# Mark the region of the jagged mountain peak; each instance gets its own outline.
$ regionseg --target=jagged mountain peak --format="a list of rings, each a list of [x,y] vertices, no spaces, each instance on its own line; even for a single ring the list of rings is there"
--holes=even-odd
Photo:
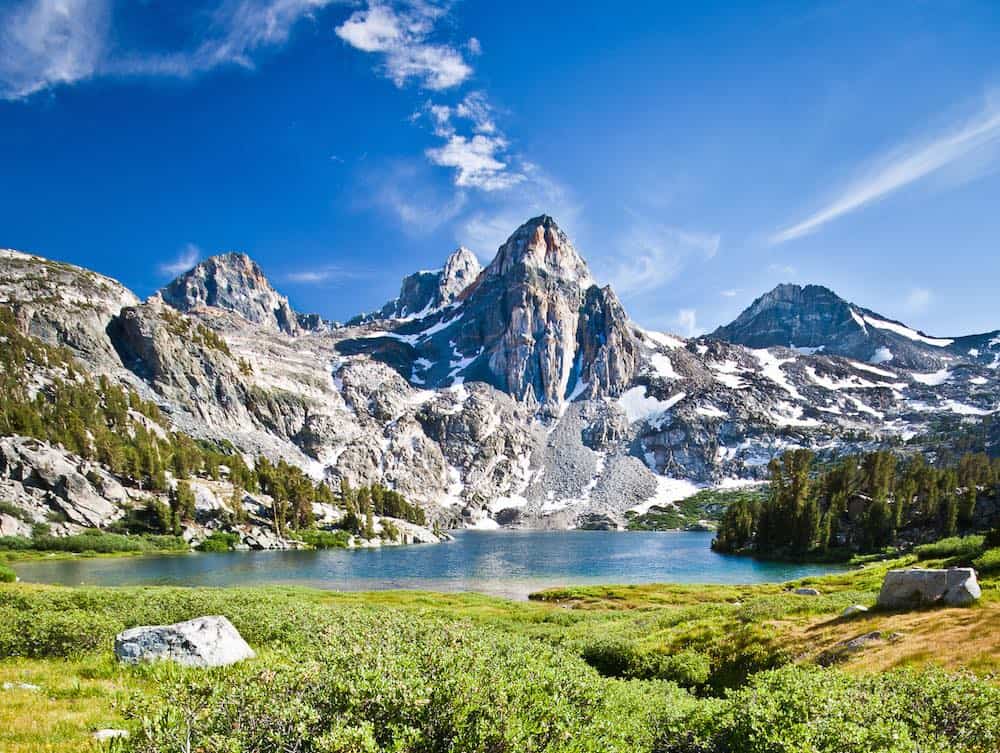
[[[518,228],[499,249],[497,255],[486,270],[487,277],[505,277],[520,271],[539,272],[561,280],[578,284],[583,290],[595,284],[588,266],[575,248],[567,235],[550,215],[541,215],[527,221]]]
[[[259,265],[245,253],[233,251],[209,257],[178,277],[159,291],[158,296],[167,304],[181,311],[207,306],[234,311],[251,322],[292,334],[299,331],[297,319],[286,298],[275,290]]]

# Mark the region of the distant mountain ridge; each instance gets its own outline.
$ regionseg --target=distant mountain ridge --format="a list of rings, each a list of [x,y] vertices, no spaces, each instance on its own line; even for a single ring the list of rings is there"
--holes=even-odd
[[[284,459],[331,483],[382,484],[421,504],[440,525],[574,527],[620,527],[627,511],[663,507],[705,485],[736,484],[763,477],[769,459],[791,447],[810,447],[827,455],[889,446],[916,451],[930,438],[970,432],[996,444],[994,413],[1000,412],[1000,335],[934,339],[817,286],[780,286],[753,303],[736,321],[707,337],[687,339],[644,329],[632,322],[612,289],[596,284],[583,258],[554,220],[542,214],[518,227],[485,268],[464,248],[451,254],[441,269],[407,276],[399,296],[379,311],[336,326],[294,311],[249,257],[231,253],[205,260],[143,303],[116,282],[81,269],[13,252],[0,253],[0,303],[9,307],[25,332],[75,353],[83,369],[128,385],[158,405],[173,427],[209,441],[229,443],[242,452]]]
[[[848,302],[826,287],[814,285],[781,284],[757,299],[731,323],[715,330],[709,337],[756,348],[785,347],[842,356],[876,364],[882,363],[909,369],[937,369],[957,360],[993,364],[995,359],[1000,331],[956,337],[934,337],[869,309]]]

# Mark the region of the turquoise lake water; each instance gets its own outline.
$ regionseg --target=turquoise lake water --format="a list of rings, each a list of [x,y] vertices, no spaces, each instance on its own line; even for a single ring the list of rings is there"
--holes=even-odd
[[[365,550],[343,550],[207,553],[110,559],[82,559],[17,563],[16,570],[22,581],[71,585],[176,585],[201,586],[298,585],[338,590],[422,589],[438,591],[470,591],[517,598],[546,587],[587,584],[631,584],[659,582],[733,584],[783,581],[834,571],[834,566],[760,562],[750,558],[719,555],[709,549],[712,533],[690,532],[517,531],[459,531],[450,543]]]

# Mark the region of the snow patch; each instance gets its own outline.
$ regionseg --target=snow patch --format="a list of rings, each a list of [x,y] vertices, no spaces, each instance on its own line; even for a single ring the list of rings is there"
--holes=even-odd
[[[927,373],[914,373],[910,376],[917,382],[930,386],[938,386],[950,380],[952,372],[946,367],[935,372]]]
[[[954,342],[954,339],[938,338],[929,337],[903,325],[893,322],[882,320],[871,316],[865,315],[863,318],[866,323],[873,327],[890,331],[914,341],[922,342],[937,347],[946,347]]]
[[[666,400],[661,400],[647,395],[646,386],[638,386],[629,389],[621,395],[618,401],[619,406],[625,411],[627,419],[630,424],[660,416],[686,397],[686,393],[682,392],[673,395]]]

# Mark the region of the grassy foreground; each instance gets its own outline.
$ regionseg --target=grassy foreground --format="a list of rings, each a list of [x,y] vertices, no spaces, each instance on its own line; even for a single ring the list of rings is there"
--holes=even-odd
[[[838,618],[847,604],[873,605],[886,563],[858,571],[796,582],[818,588],[821,596],[795,596],[784,586],[610,586],[551,590],[525,604],[477,595],[400,592],[349,594],[297,589],[63,588],[0,584],[0,682],[16,686],[0,692],[0,750],[7,752],[115,750],[157,752],[191,751],[358,751],[656,751],[667,753],[858,751],[995,753],[1000,747],[1000,581],[984,579],[984,597],[977,607]],[[165,665],[125,669],[113,662],[112,636],[129,625],[171,622],[205,614],[226,614],[258,653],[258,659],[228,668],[198,672]],[[128,728],[132,736],[114,747],[92,741],[92,731],[106,727]]]

